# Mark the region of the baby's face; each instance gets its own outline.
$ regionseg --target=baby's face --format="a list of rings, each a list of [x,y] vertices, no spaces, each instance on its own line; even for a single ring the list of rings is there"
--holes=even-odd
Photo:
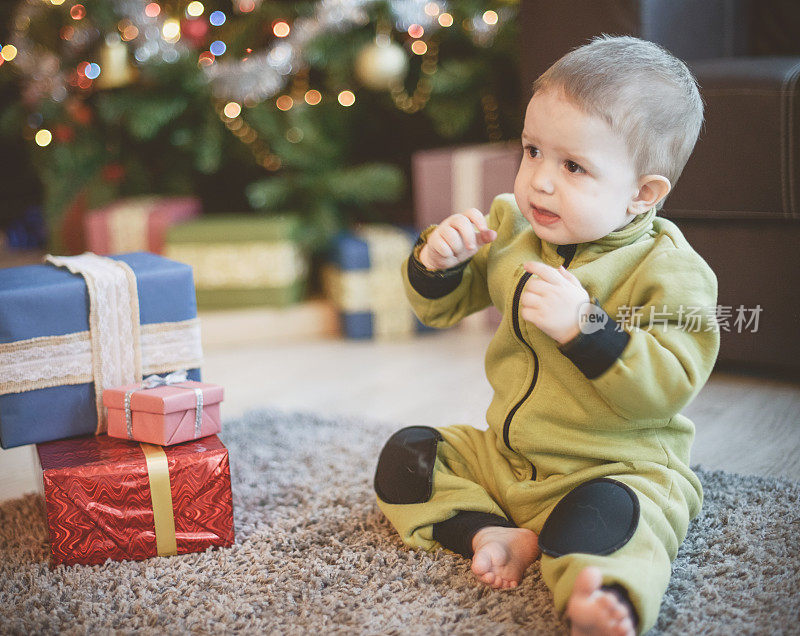
[[[624,142],[602,118],[583,112],[559,91],[548,90],[534,95],[527,108],[522,138],[523,154],[514,189],[516,203],[539,237],[553,244],[581,243],[596,240],[626,225],[635,217],[627,209],[638,192],[637,175]]]

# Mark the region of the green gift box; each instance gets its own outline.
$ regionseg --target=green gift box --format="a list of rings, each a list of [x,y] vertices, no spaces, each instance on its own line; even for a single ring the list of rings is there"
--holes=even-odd
[[[269,216],[235,215],[207,216],[169,228],[165,250],[167,258],[188,264],[193,268],[198,308],[226,308],[259,305],[284,306],[300,301],[305,293],[309,269],[309,258],[300,241],[302,226],[299,218],[289,214]]]

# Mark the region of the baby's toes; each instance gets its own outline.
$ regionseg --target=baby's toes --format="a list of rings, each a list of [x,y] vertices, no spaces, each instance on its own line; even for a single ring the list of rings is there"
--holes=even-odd
[[[616,625],[614,632],[618,635],[616,636],[630,636],[634,634],[633,625],[631,619],[626,617]]]
[[[618,621],[625,617],[627,613],[624,607],[617,598],[616,596],[611,593],[604,593],[599,600],[600,606],[609,616],[613,620]]]

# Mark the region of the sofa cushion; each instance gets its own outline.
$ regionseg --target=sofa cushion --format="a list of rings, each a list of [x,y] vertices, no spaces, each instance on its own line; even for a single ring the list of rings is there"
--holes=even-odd
[[[750,58],[722,58],[692,62],[691,67],[698,80],[706,106],[706,121],[696,148],[674,190],[665,203],[664,215],[679,218],[800,218],[800,57],[754,57]]]

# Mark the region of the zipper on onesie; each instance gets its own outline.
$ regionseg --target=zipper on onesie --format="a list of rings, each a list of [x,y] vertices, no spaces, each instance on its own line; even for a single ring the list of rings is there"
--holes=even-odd
[[[537,382],[539,369],[539,360],[536,352],[523,336],[521,330],[519,314],[520,299],[526,283],[533,274],[526,272],[519,280],[514,293],[512,307],[512,324],[515,335],[524,346],[529,349],[533,357],[534,363],[533,377],[529,387],[523,396],[511,409],[505,419],[503,429],[503,439],[506,446],[509,450],[516,452],[511,446],[509,437],[510,431],[510,426],[514,416],[523,403],[529,398]],[[570,244],[557,247],[557,252],[564,260],[563,265],[566,269],[571,264],[577,249],[577,244]],[[531,479],[535,479],[537,474],[536,467],[531,463],[532,473]]]
[[[532,274],[526,272],[519,281],[515,290],[512,306],[512,324],[514,332],[520,342],[529,349],[533,356],[534,364],[534,368],[533,377],[530,385],[523,396],[510,410],[505,419],[503,429],[503,440],[508,449],[516,452],[511,446],[509,438],[509,433],[511,422],[516,412],[531,394],[537,381],[539,368],[539,361],[538,356],[533,348],[524,338],[522,334],[519,318],[519,308],[521,296],[526,283],[530,278]],[[533,474],[535,479],[536,471],[535,466],[533,469]]]

